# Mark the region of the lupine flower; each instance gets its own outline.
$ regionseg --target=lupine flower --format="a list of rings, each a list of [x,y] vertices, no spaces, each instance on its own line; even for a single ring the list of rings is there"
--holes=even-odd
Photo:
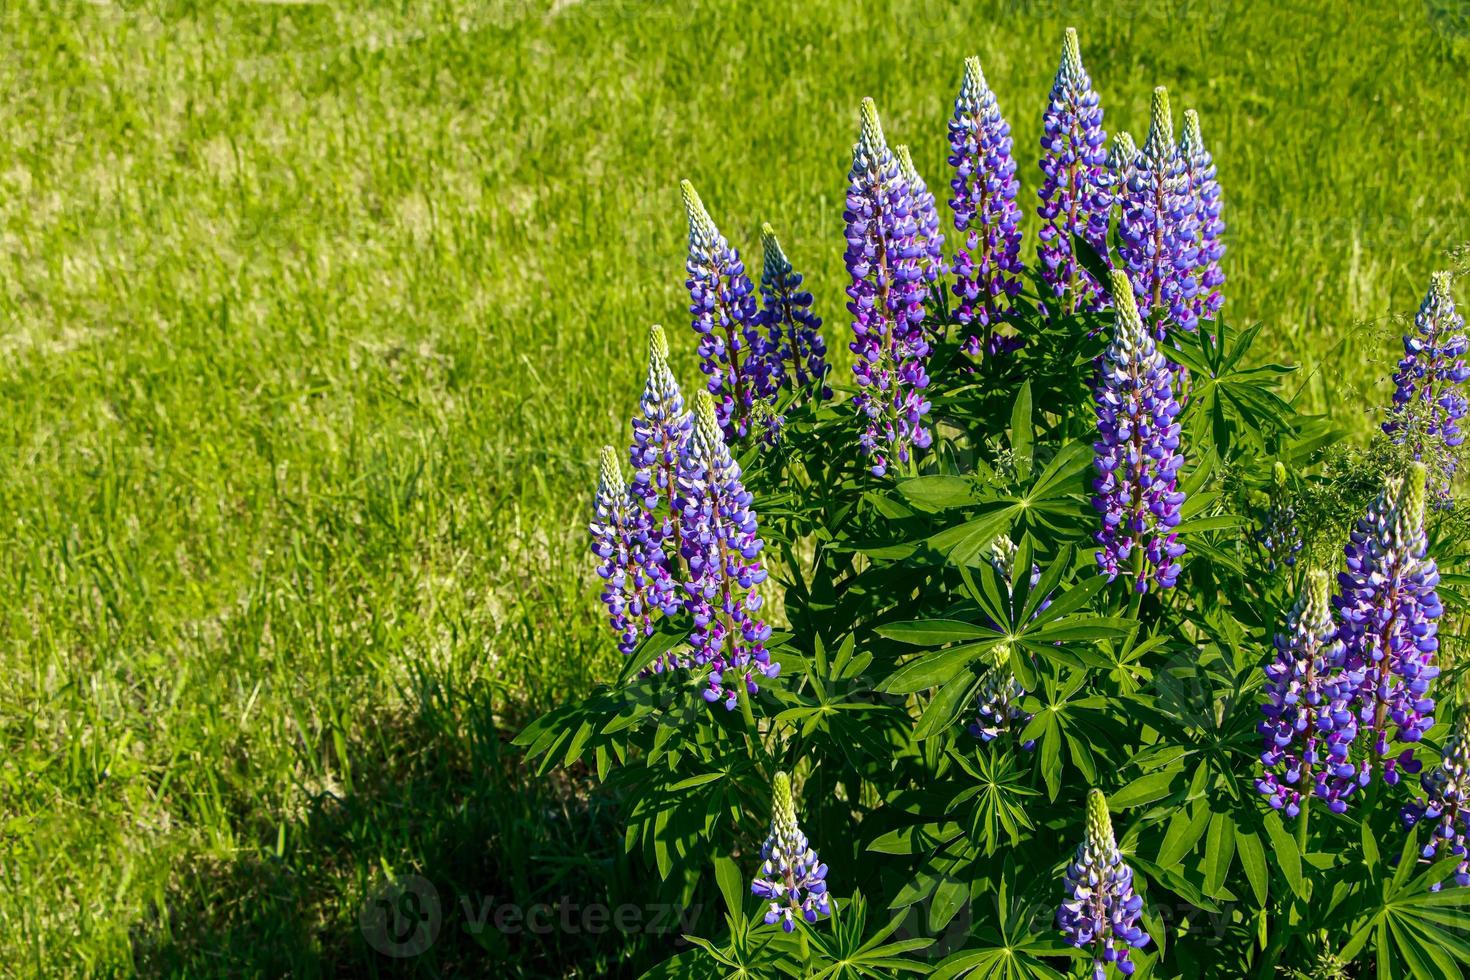
[[[768,576],[759,556],[763,546],[738,463],[733,460],[721,431],[714,402],[706,392],[697,396],[694,434],[681,461],[678,481],[681,549],[690,576],[685,585],[694,626],[689,639],[695,664],[711,666],[704,698],[712,703],[723,699],[728,711],[737,707],[741,686],[750,696],[758,692],[756,675],[775,678],[780,666],[772,663],[764,645],[771,629],[758,617],[762,599],[754,589]]]
[[[927,247],[918,229],[914,199],[896,158],[886,143],[874,102],[863,100],[861,137],[855,147],[844,216],[847,244],[844,259],[852,280],[847,290],[855,337],[850,349],[857,355],[853,370],[860,389],[852,402],[868,422],[859,440],[876,476],[886,473],[890,453],[908,464],[915,450],[929,446],[932,437],[923,420],[931,405],[922,395],[929,382],[925,367],[930,350],[923,326],[926,287],[920,263]]]
[[[1470,834],[1470,713],[1462,709],[1453,731],[1444,744],[1441,765],[1423,776],[1420,783],[1426,795],[1421,800],[1404,808],[1401,815],[1407,828],[1423,821],[1431,822],[1430,837],[1421,850],[1421,858],[1432,860],[1439,856],[1440,847],[1448,846],[1449,853],[1460,857],[1461,861],[1453,878],[1454,884],[1461,887],[1470,886],[1470,848],[1466,841]],[[1430,890],[1439,891],[1442,884],[1437,882]]]
[[[1382,429],[1397,443],[1410,445],[1414,457],[1433,467],[1435,496],[1447,500],[1456,462],[1453,450],[1465,439],[1459,424],[1467,410],[1467,400],[1462,387],[1470,373],[1463,358],[1468,346],[1463,317],[1458,313],[1450,293],[1451,274],[1442,272],[1432,275],[1430,288],[1415,318],[1415,331],[1404,338],[1405,354],[1394,377],[1396,388],[1393,407]]]
[[[739,255],[718,230],[690,181],[680,182],[689,225],[686,284],[691,294],[692,327],[700,336],[698,348],[702,370],[708,377],[707,388],[715,398],[720,425],[728,438],[735,439],[746,437],[758,402],[768,401],[773,391],[768,363],[769,352],[753,294],[754,289]]]
[[[1066,873],[1065,898],[1058,910],[1057,921],[1067,943],[1078,948],[1093,947],[1093,980],[1105,980],[1107,963],[1114,963],[1124,975],[1132,975],[1136,966],[1129,960],[1132,949],[1145,947],[1151,939],[1139,925],[1143,900],[1132,888],[1132,870],[1124,861],[1115,840],[1106,800],[1101,791],[1092,788],[1087,797],[1086,835]]]
[[[1021,707],[1019,700],[1028,693],[1016,677],[1010,662],[1011,648],[1007,643],[996,645],[989,655],[990,668],[982,679],[977,701],[977,718],[969,727],[970,734],[988,743],[1005,733],[1021,731],[1033,716]],[[991,563],[1007,580],[1012,575],[1018,548],[1009,536],[1001,534],[991,547]],[[1030,572],[1030,585],[1033,589],[1040,580],[1041,569],[1033,563]],[[1021,748],[1028,751],[1034,748],[1034,739],[1022,743]],[[1047,597],[1038,605],[1037,614],[1051,603]],[[990,622],[993,629],[1000,630],[1000,625]]]
[[[935,197],[915,168],[908,145],[899,144],[894,149],[898,159],[902,176],[908,186],[913,203],[913,213],[923,250],[920,262],[926,283],[931,284],[937,280],[943,269],[942,236]]]
[[[1014,297],[1020,292],[1023,267],[1019,255],[1021,241],[1020,210],[1015,200],[1019,189],[1009,124],[1001,115],[994,93],[987,86],[978,56],[966,58],[964,77],[949,126],[950,155],[947,162],[955,169],[950,204],[954,214],[954,226],[963,238],[952,263],[956,280],[951,288],[959,303],[955,312],[960,323],[977,328],[966,341],[966,350],[977,354],[983,346],[981,334],[995,336],[993,328],[1011,315]]]
[[[1399,769],[1412,773],[1420,771],[1410,746],[1390,759],[1391,741],[1413,746],[1433,725],[1434,700],[1429,696],[1430,684],[1440,671],[1434,662],[1438,646],[1436,621],[1443,612],[1436,588],[1440,577],[1434,560],[1428,557],[1425,529],[1425,468],[1414,462],[1405,478],[1389,477],[1382,493],[1358,522],[1346,547],[1347,570],[1339,575],[1341,594],[1335,599],[1348,669],[1364,671],[1357,698],[1360,726],[1374,736],[1373,753],[1383,759],[1383,779],[1391,785],[1400,781]]]
[[[1198,252],[1193,200],[1190,195],[1184,163],[1175,142],[1167,90],[1161,87],[1154,90],[1149,134],[1122,193],[1119,232],[1119,255],[1127,268],[1141,315],[1153,318],[1156,339],[1164,340],[1170,325],[1186,330],[1195,330],[1196,265]]]
[[[1221,193],[1212,156],[1203,144],[1198,115],[1193,109],[1185,110],[1180,149],[1188,190],[1193,200],[1196,231],[1196,275],[1197,289],[1193,309],[1197,319],[1214,320],[1223,304],[1224,296],[1221,290],[1225,280],[1220,261],[1225,251]]]
[[[1172,392],[1172,372],[1139,317],[1126,273],[1114,269],[1110,277],[1118,314],[1113,339],[1105,353],[1094,393],[1098,430],[1094,507],[1102,514],[1103,525],[1095,539],[1102,546],[1097,555],[1098,566],[1111,580],[1130,570],[1135,576],[1134,589],[1143,594],[1152,580],[1159,589],[1174,586],[1179,570],[1177,559],[1186,551],[1174,532],[1185,496],[1178,488],[1178,474],[1184,460],[1180,452],[1180,427],[1175,419],[1181,409]]]
[[[1320,569],[1309,570],[1301,595],[1288,617],[1285,631],[1275,636],[1276,658],[1266,669],[1268,700],[1260,707],[1265,718],[1257,728],[1265,741],[1261,759],[1264,771],[1255,784],[1271,805],[1293,819],[1299,814],[1303,793],[1314,793],[1324,799],[1333,812],[1345,812],[1348,797],[1368,776],[1348,757],[1357,729],[1352,703],[1363,677],[1360,668],[1355,672],[1343,670],[1344,654],[1329,603],[1329,575]]]
[[[649,330],[649,362],[645,388],[640,400],[641,415],[632,420],[633,440],[630,450],[630,459],[634,472],[632,491],[649,511],[656,511],[661,500],[670,505],[669,520],[662,522],[664,535],[671,535],[678,515],[673,506],[680,458],[685,451],[693,429],[693,420],[686,408],[682,394],[668,363],[668,344],[662,326],[655,324]]]
[[[778,772],[773,781],[773,803],[770,830],[762,848],[762,866],[751,887],[753,894],[770,902],[764,918],[766,924],[780,923],[787,933],[794,931],[797,915],[810,923],[831,914],[831,900],[827,891],[827,866],[821,863],[798,825],[795,804],[789,777],[785,772]]]
[[[765,304],[761,316],[768,331],[768,341],[778,352],[777,358],[783,383],[790,379],[798,390],[804,390],[814,382],[824,382],[828,369],[825,343],[820,333],[821,319],[811,311],[813,295],[802,287],[803,276],[796,272],[779,244],[771,225],[762,224],[763,264],[760,289]],[[831,391],[823,384],[818,394],[822,399],[831,397]]]
[[[1100,101],[1083,66],[1076,30],[1066,29],[1061,61],[1044,115],[1041,164],[1043,179],[1039,192],[1041,203],[1038,213],[1043,220],[1038,251],[1042,275],[1057,297],[1056,309],[1062,314],[1106,308],[1108,300],[1104,283],[1098,282],[1073,255],[1072,239],[1075,234],[1090,243],[1101,255],[1105,255],[1111,201],[1106,182],[1107,138]]]
[[[1280,460],[1273,465],[1273,480],[1265,499],[1265,511],[1256,538],[1265,550],[1270,569],[1274,571],[1280,566],[1293,567],[1304,544],[1302,531],[1292,497],[1286,467]]]
[[[653,633],[657,614],[673,615],[679,608],[675,585],[665,563],[661,539],[651,515],[632,493],[621,471],[616,452],[609,446],[602,450],[599,484],[594,501],[594,519],[590,526],[594,554],[603,559],[596,570],[605,583],[602,598],[607,607],[611,626],[619,638],[619,650],[628,655],[636,648],[641,637]]]

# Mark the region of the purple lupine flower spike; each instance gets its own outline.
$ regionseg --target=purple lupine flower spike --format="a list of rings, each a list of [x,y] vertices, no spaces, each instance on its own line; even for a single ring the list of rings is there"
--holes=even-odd
[[[754,289],[739,255],[718,230],[690,181],[681,181],[681,191],[688,218],[689,234],[686,283],[691,295],[692,326],[700,338],[698,349],[709,392],[714,396],[721,427],[730,439],[746,437],[757,403],[769,400],[772,390],[767,364],[769,352],[753,293]]]
[[[1433,471],[1432,488],[1439,502],[1448,502],[1452,476],[1456,467],[1455,450],[1465,439],[1459,425],[1469,406],[1462,386],[1470,375],[1464,359],[1467,348],[1463,317],[1457,312],[1450,290],[1451,274],[1442,272],[1432,275],[1430,288],[1415,318],[1415,331],[1404,337],[1405,354],[1394,377],[1396,388],[1392,408],[1383,429],[1397,444],[1410,446],[1414,458],[1424,462]]]
[[[1407,828],[1423,821],[1429,825],[1429,840],[1422,846],[1420,858],[1431,860],[1441,856],[1441,848],[1462,859],[1452,879],[1458,887],[1470,886],[1470,713],[1462,708],[1453,730],[1444,745],[1441,764],[1420,779],[1425,796],[1415,803],[1405,807],[1400,814]],[[1430,890],[1440,891],[1442,883],[1435,883]]]
[[[649,513],[633,495],[621,471],[616,452],[610,447],[603,447],[599,483],[594,502],[594,519],[589,528],[593,539],[592,551],[601,559],[597,572],[604,581],[602,598],[607,607],[611,626],[619,638],[619,650],[630,655],[643,637],[652,634],[658,614],[672,615],[680,609],[675,586],[666,565],[660,536]]]
[[[776,346],[783,381],[789,378],[797,390],[805,390],[815,383],[821,383],[817,396],[823,399],[831,398],[831,390],[824,384],[829,367],[826,361],[826,346],[820,332],[822,320],[812,312],[812,294],[803,288],[803,276],[796,272],[782,249],[771,225],[762,224],[763,264],[760,288],[764,302],[762,316],[769,332],[768,341]]]
[[[1324,570],[1314,569],[1308,571],[1301,595],[1288,617],[1285,631],[1275,636],[1276,660],[1266,668],[1268,700],[1260,706],[1265,719],[1257,726],[1264,742],[1261,758],[1263,771],[1255,784],[1271,805],[1293,819],[1300,813],[1303,795],[1312,793],[1323,798],[1334,813],[1346,811],[1346,798],[1360,785],[1363,772],[1349,755],[1358,728],[1351,703],[1362,680],[1361,669],[1344,670],[1344,648],[1338,638],[1329,600],[1330,577]]]
[[[1147,592],[1150,580],[1160,589],[1173,587],[1179,571],[1177,560],[1186,550],[1174,532],[1185,495],[1178,487],[1178,476],[1183,460],[1180,450],[1179,404],[1172,391],[1173,375],[1139,316],[1126,272],[1113,269],[1110,283],[1118,314],[1113,339],[1104,355],[1094,395],[1098,429],[1094,507],[1101,513],[1103,525],[1095,537],[1101,548],[1097,554],[1098,565],[1111,581],[1120,574],[1133,573],[1135,591]]]
[[[1074,256],[1072,241],[1074,234],[1091,244],[1101,256],[1105,254],[1111,199],[1106,180],[1107,140],[1100,100],[1083,65],[1076,30],[1067,28],[1061,60],[1043,120],[1039,216],[1043,219],[1038,250],[1042,275],[1057,297],[1054,311],[1063,315],[1106,308],[1108,300],[1104,283],[1098,282]]]
[[[1283,462],[1277,461],[1273,466],[1272,484],[1266,495],[1266,506],[1256,538],[1266,552],[1270,570],[1275,571],[1279,566],[1293,567],[1304,544],[1303,535],[1288,480],[1288,472]]]
[[[679,463],[693,430],[693,419],[686,407],[681,391],[668,363],[669,350],[666,336],[661,326],[656,324],[650,327],[648,373],[640,403],[641,415],[632,420],[633,440],[630,450],[630,461],[634,471],[632,491],[649,511],[657,511],[661,502],[668,505],[661,531],[667,536],[672,535],[677,513],[673,506]]]
[[[965,350],[976,355],[986,346],[983,334],[1000,340],[993,328],[1005,321],[1013,310],[1013,299],[1020,292],[1023,267],[1019,255],[1021,241],[1020,210],[1015,200],[1019,189],[1009,124],[1001,115],[995,95],[987,86],[978,57],[969,57],[949,128],[950,155],[948,161],[956,172],[951,184],[954,194],[950,201],[955,227],[962,237],[952,265],[955,281],[951,288],[958,301],[955,313],[960,323],[972,329]],[[1000,348],[1016,346],[1009,337]]]
[[[1197,319],[1215,320],[1225,300],[1222,290],[1225,279],[1220,263],[1225,251],[1221,193],[1212,156],[1205,147],[1201,136],[1199,118],[1194,109],[1185,110],[1180,149],[1188,191],[1193,200],[1196,229],[1196,277],[1198,290],[1194,300],[1193,309]]]
[[[1434,700],[1429,696],[1430,685],[1440,672],[1434,661],[1438,645],[1436,621],[1443,611],[1436,589],[1440,578],[1435,561],[1427,556],[1425,467],[1414,462],[1405,477],[1389,477],[1381,494],[1357,524],[1346,547],[1346,570],[1338,576],[1342,592],[1335,600],[1348,668],[1364,672],[1357,696],[1360,726],[1373,737],[1372,755],[1382,761],[1384,782],[1396,785],[1402,771],[1417,773],[1420,766],[1411,749],[1433,725]],[[1397,756],[1390,756],[1394,742],[1406,746]]]
[[[1147,946],[1151,937],[1139,926],[1142,910],[1142,898],[1132,888],[1132,870],[1124,860],[1115,840],[1106,799],[1101,791],[1092,788],[1087,797],[1086,836],[1067,869],[1065,879],[1065,898],[1058,910],[1057,921],[1067,943],[1078,948],[1093,948],[1093,980],[1105,980],[1107,963],[1115,964],[1124,975],[1131,975],[1136,967],[1130,960],[1131,950]]]
[[[844,259],[852,280],[847,290],[855,338],[850,346],[857,358],[853,369],[860,390],[852,401],[867,423],[859,441],[875,476],[886,473],[891,455],[908,465],[917,449],[927,448],[932,438],[924,420],[930,406],[922,394],[930,382],[925,369],[930,348],[923,325],[926,287],[920,261],[928,254],[915,217],[917,208],[898,161],[886,143],[874,102],[863,100],[861,136],[855,147],[844,216],[847,244]]]
[[[914,217],[923,251],[919,261],[925,282],[932,285],[943,271],[943,234],[940,228],[936,199],[915,167],[908,146],[901,144],[894,147],[903,179],[907,183],[913,202]]]
[[[1184,163],[1173,135],[1173,125],[1167,90],[1160,86],[1154,90],[1150,130],[1122,194],[1119,233],[1119,255],[1127,268],[1141,315],[1152,321],[1156,339],[1163,340],[1171,327],[1186,330],[1196,329],[1194,302],[1197,293],[1195,205],[1189,191]]]
[[[768,577],[759,555],[763,546],[749,494],[741,482],[741,469],[731,456],[720,427],[714,401],[705,391],[697,394],[694,433],[680,464],[679,487],[681,553],[688,568],[686,607],[695,621],[689,640],[695,664],[710,666],[704,698],[711,703],[722,700],[729,711],[738,706],[741,689],[752,696],[758,691],[756,675],[775,678],[780,665],[772,663],[764,645],[771,629],[758,617],[762,601],[755,588]]]
[[[773,804],[770,830],[761,851],[762,865],[750,888],[753,894],[770,902],[764,920],[768,925],[780,922],[784,932],[793,932],[798,916],[810,924],[832,913],[832,901],[827,890],[827,866],[822,864],[799,827],[789,776],[784,772],[778,772],[773,781]]]

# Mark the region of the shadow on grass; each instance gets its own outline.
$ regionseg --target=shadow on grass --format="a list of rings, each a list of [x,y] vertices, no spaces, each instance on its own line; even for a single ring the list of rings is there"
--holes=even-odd
[[[678,935],[693,924],[648,903],[647,872],[623,857],[614,801],[596,793],[585,774],[559,772],[539,780],[520,765],[508,731],[496,725],[488,704],[460,698],[453,711],[441,710],[427,697],[417,712],[387,719],[353,740],[350,789],[320,794],[286,829],[246,817],[242,821],[257,845],[228,863],[197,862],[179,871],[151,920],[134,930],[134,963],[142,976],[342,976],[633,977],[682,946]]]

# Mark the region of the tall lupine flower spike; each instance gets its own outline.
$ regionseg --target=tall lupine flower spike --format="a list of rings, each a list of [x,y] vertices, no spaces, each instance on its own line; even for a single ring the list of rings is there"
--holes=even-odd
[[[1142,316],[1153,319],[1156,339],[1163,340],[1171,325],[1184,330],[1195,330],[1196,263],[1198,251],[1193,200],[1190,196],[1185,166],[1174,139],[1172,117],[1166,88],[1154,89],[1150,130],[1126,186],[1122,189],[1119,254],[1127,268]]]
[[[1330,575],[1321,569],[1309,570],[1300,597],[1288,617],[1285,631],[1275,636],[1276,658],[1266,669],[1268,700],[1260,707],[1265,718],[1257,728],[1264,741],[1261,757],[1263,772],[1256,785],[1272,806],[1293,818],[1299,815],[1303,794],[1314,793],[1324,799],[1333,812],[1345,812],[1347,798],[1366,775],[1348,756],[1357,730],[1352,704],[1363,674],[1343,670],[1343,651],[1329,601]]]
[[[589,528],[593,539],[592,551],[602,560],[596,571],[605,582],[602,598],[607,607],[611,626],[619,638],[619,648],[625,655],[633,652],[641,637],[653,633],[657,614],[673,615],[679,608],[675,585],[666,566],[659,533],[654,527],[651,515],[632,494],[619,465],[617,453],[610,447],[603,447],[601,459],[599,482],[594,501],[594,519]],[[678,661],[668,657],[672,665]]]
[[[935,197],[915,167],[908,146],[901,144],[894,148],[904,180],[908,185],[913,202],[914,215],[923,249],[920,263],[926,283],[936,282],[943,269],[943,234],[941,230]]]
[[[768,924],[780,922],[784,932],[793,932],[798,915],[810,924],[831,913],[831,900],[827,891],[827,866],[821,863],[798,824],[794,799],[788,774],[778,771],[773,782],[773,804],[770,830],[761,850],[762,865],[750,888],[753,894],[769,902],[769,908],[763,920]]]
[[[1101,791],[1092,788],[1087,797],[1086,836],[1067,869],[1065,879],[1065,898],[1058,910],[1057,921],[1067,943],[1078,948],[1093,947],[1093,980],[1106,980],[1106,964],[1114,963],[1124,975],[1131,975],[1136,967],[1130,960],[1131,950],[1145,947],[1151,939],[1139,925],[1143,899],[1132,890],[1132,869],[1125,863],[1116,843],[1105,797]]]
[[[948,161],[956,172],[951,184],[954,194],[950,201],[955,229],[963,236],[953,262],[955,281],[951,288],[958,301],[956,316],[961,324],[973,327],[965,349],[976,355],[983,347],[982,333],[998,339],[993,328],[1008,317],[1022,285],[1020,210],[1015,200],[1019,189],[1009,124],[1001,115],[995,95],[987,86],[978,57],[969,57],[949,128],[950,155]]]
[[[1172,391],[1172,373],[1139,316],[1125,271],[1113,270],[1111,280],[1117,318],[1113,339],[1105,353],[1094,393],[1098,430],[1094,507],[1102,514],[1103,527],[1095,537],[1101,546],[1096,561],[1109,580],[1131,571],[1136,592],[1147,592],[1150,580],[1160,589],[1174,586],[1179,570],[1177,559],[1186,551],[1174,532],[1185,495],[1178,487],[1178,474],[1183,462],[1180,447],[1179,405]]]
[[[769,352],[753,294],[754,289],[739,255],[719,231],[690,181],[680,182],[689,228],[686,284],[691,294],[692,327],[700,336],[698,350],[710,393],[715,396],[720,425],[730,439],[743,438],[748,432],[757,402],[769,400],[773,390],[768,363]]]
[[[738,705],[742,687],[750,696],[758,692],[757,675],[775,678],[780,666],[772,663],[764,645],[771,629],[758,617],[762,601],[755,589],[768,576],[760,559],[761,541],[749,494],[742,485],[740,468],[731,456],[722,433],[712,398],[705,391],[697,394],[694,434],[681,461],[679,480],[681,553],[689,570],[687,607],[695,620],[689,639],[695,664],[710,666],[704,698],[711,703],[722,700],[729,711]]]
[[[1266,551],[1270,570],[1274,571],[1280,566],[1293,567],[1304,544],[1302,531],[1292,496],[1286,467],[1280,460],[1274,463],[1272,483],[1266,495],[1265,510],[1256,539]]]
[[[1430,839],[1421,847],[1421,858],[1432,860],[1440,856],[1440,848],[1448,846],[1448,852],[1462,859],[1452,880],[1459,887],[1470,886],[1470,712],[1462,708],[1453,730],[1444,745],[1441,764],[1420,779],[1426,797],[1404,808],[1401,815],[1407,828],[1423,821],[1430,825]],[[1436,882],[1430,890],[1439,891],[1442,884]]]
[[[768,331],[768,341],[779,352],[776,359],[781,367],[780,376],[784,384],[789,379],[799,391],[816,382],[824,382],[828,371],[825,343],[820,333],[821,319],[812,312],[812,294],[803,288],[803,276],[796,272],[784,253],[771,225],[762,224],[763,264],[760,289],[764,302],[762,317]],[[832,392],[823,383],[818,397],[829,398]]]
[[[1445,271],[1433,274],[1430,287],[1415,318],[1415,331],[1403,338],[1405,354],[1394,377],[1396,388],[1393,405],[1383,429],[1396,443],[1409,445],[1415,458],[1425,462],[1433,469],[1433,488],[1437,497],[1447,500],[1456,462],[1454,451],[1465,439],[1459,424],[1468,408],[1463,386],[1470,374],[1464,359],[1467,348],[1464,319],[1457,311],[1450,291],[1451,275]]]
[[[664,535],[672,534],[677,517],[673,504],[680,458],[686,447],[693,429],[693,418],[686,408],[682,394],[668,363],[669,350],[666,336],[661,325],[650,326],[648,372],[640,403],[641,415],[632,420],[633,440],[630,450],[630,459],[634,472],[632,491],[649,511],[656,511],[661,501],[669,505],[668,520],[661,522]]]
[[[1373,754],[1382,760],[1384,782],[1397,784],[1401,770],[1415,774],[1420,766],[1411,749],[1433,725],[1434,700],[1429,696],[1430,684],[1440,672],[1434,661],[1438,645],[1436,621],[1443,611],[1436,589],[1440,577],[1435,561],[1427,556],[1425,521],[1425,467],[1413,462],[1406,477],[1388,477],[1383,491],[1357,524],[1346,547],[1346,570],[1338,576],[1342,592],[1335,600],[1348,669],[1364,672],[1357,696],[1360,726],[1374,736]],[[1407,746],[1395,757],[1389,757],[1393,741]]]
[[[863,100],[861,135],[854,152],[844,215],[847,245],[844,259],[852,280],[847,290],[855,337],[850,347],[857,356],[853,370],[860,389],[852,403],[867,421],[860,442],[875,476],[886,473],[891,454],[908,464],[915,450],[929,446],[932,437],[923,420],[931,405],[922,395],[929,382],[925,366],[931,349],[923,327],[926,287],[920,263],[926,248],[915,218],[916,206],[898,161],[885,142],[876,107],[871,99]]]
[[[1202,139],[1198,114],[1191,108],[1185,111],[1180,149],[1188,191],[1193,201],[1196,230],[1196,278],[1198,290],[1194,300],[1193,309],[1197,319],[1214,320],[1223,304],[1224,296],[1222,290],[1225,279],[1220,263],[1225,251],[1221,193],[1212,156],[1205,147]]]
[[[1057,297],[1056,311],[1062,314],[1105,308],[1108,300],[1104,283],[1096,281],[1073,253],[1072,236],[1079,236],[1105,256],[1111,199],[1106,174],[1107,140],[1100,100],[1083,65],[1076,30],[1067,28],[1061,60],[1043,120],[1040,200],[1039,215],[1043,220],[1038,251],[1042,275]]]

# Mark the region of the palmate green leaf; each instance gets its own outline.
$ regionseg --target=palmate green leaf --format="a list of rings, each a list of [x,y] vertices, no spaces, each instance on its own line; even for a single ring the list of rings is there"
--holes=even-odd
[[[833,899],[833,913],[829,920],[815,927],[801,921],[798,925],[811,952],[811,961],[801,967],[802,972],[795,975],[816,980],[857,980],[863,978],[882,980],[908,972],[925,974],[927,967],[920,961],[909,958],[904,954],[925,950],[933,944],[933,939],[917,938],[888,941],[904,920],[901,915],[891,917],[888,922],[869,934],[867,925],[868,907],[862,892],[857,892],[849,900]]]
[[[978,924],[965,949],[950,955],[940,962],[930,976],[934,980],[1064,980],[1064,975],[1046,961],[1055,958],[1079,958],[1090,955],[1090,951],[1080,951],[1062,943],[1051,929],[1040,935],[1033,931],[1033,923],[1050,919],[1054,906],[1039,907],[1024,897],[1024,888],[1019,887],[1013,858],[1007,857],[998,885],[992,893],[994,908],[979,908],[975,917]]]

